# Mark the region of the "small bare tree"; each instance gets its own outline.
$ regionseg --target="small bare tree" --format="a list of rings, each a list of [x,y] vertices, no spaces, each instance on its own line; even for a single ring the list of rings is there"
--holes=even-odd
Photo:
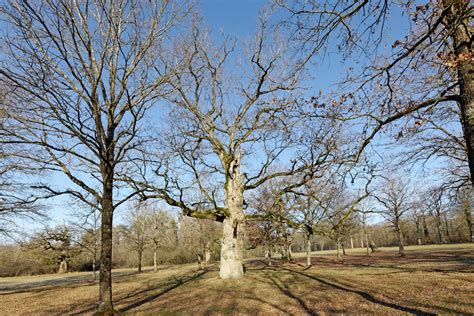
[[[177,226],[176,222],[172,216],[166,212],[157,209],[157,208],[153,208],[148,217],[148,221],[149,229],[148,235],[153,248],[153,252],[154,272],[157,272],[157,254],[158,250],[169,251],[176,246],[177,238],[176,232],[177,230]]]
[[[127,220],[129,224],[128,223],[126,234],[126,238],[129,240],[133,250],[137,253],[137,269],[139,273],[142,272],[142,259],[145,248],[149,246],[150,240],[150,232],[151,228],[150,223],[150,210],[142,205],[137,205],[130,209]]]
[[[436,227],[438,236],[438,243],[447,243],[447,235],[443,227],[443,219],[446,213],[447,209],[446,202],[445,197],[446,199],[446,192],[442,188],[436,187],[432,188],[425,193],[425,202],[429,211],[434,218],[436,223]]]
[[[404,240],[402,222],[403,217],[408,210],[408,204],[410,201],[410,194],[408,184],[397,178],[391,178],[382,182],[382,188],[374,196],[377,201],[381,204],[382,208],[379,212],[390,224],[393,228],[395,232],[399,249],[399,253],[401,256],[405,256],[404,245]]]
[[[100,212],[95,208],[89,208],[89,210],[84,212],[84,211],[79,215],[76,213],[72,222],[71,225],[76,232],[80,236],[77,241],[77,243],[83,252],[89,253],[92,263],[92,268],[94,280],[97,280],[97,264],[99,259],[100,249]]]

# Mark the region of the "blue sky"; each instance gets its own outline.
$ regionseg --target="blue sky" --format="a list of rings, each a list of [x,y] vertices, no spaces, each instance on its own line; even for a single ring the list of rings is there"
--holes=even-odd
[[[227,34],[242,38],[252,36],[256,28],[257,19],[261,7],[268,2],[260,0],[202,0],[198,2],[198,6],[204,19],[204,23],[210,26],[214,32],[218,32],[222,29]],[[305,83],[314,94],[321,89],[327,91],[333,88],[335,83],[344,76],[344,66],[336,55],[331,54],[329,58],[325,58],[322,63],[311,67],[310,72],[314,79]],[[49,201],[50,207],[48,213],[52,219],[50,225],[58,224],[68,220],[70,215],[75,212],[69,199],[58,199]],[[386,29],[387,35],[395,39],[402,29],[406,27],[405,19],[400,19],[395,17]],[[63,175],[53,175],[51,180],[59,185],[67,181]],[[120,223],[123,215],[122,211],[118,210],[115,219],[115,223]],[[25,227],[37,228],[41,225],[29,222],[30,223],[24,223]]]

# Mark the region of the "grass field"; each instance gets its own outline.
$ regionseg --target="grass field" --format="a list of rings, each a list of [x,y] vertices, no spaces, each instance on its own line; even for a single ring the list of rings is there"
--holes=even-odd
[[[422,314],[457,313],[474,314],[474,244],[407,247],[407,256],[401,259],[393,249],[383,249],[367,258],[363,253],[364,249],[351,249],[341,262],[337,261],[333,252],[314,253],[312,268],[306,269],[303,265],[303,254],[296,254],[296,264],[280,264],[276,259],[271,267],[258,259],[247,260],[246,275],[241,281],[226,281],[218,279],[218,264],[212,265],[201,271],[196,264],[162,266],[156,274],[149,269],[140,274],[125,269],[114,271],[114,299],[116,308],[124,313],[155,314],[263,314],[267,315],[286,314],[368,313],[401,314],[405,313]],[[73,273],[63,276],[51,275],[0,279],[0,309],[2,315],[23,314],[62,314],[93,313],[97,298],[99,285],[92,281],[90,273]]]

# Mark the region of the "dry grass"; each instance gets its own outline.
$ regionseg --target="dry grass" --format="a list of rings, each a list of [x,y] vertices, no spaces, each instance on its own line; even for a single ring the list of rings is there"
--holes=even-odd
[[[248,262],[245,278],[237,281],[219,280],[217,266],[212,266],[205,270],[199,270],[196,265],[165,266],[157,274],[150,271],[139,274],[128,271],[117,271],[114,281],[114,298],[116,306],[121,312],[147,314],[271,314],[384,313],[398,314],[403,313],[429,314],[434,313],[457,313],[474,314],[474,250],[472,246],[451,249],[444,247],[410,250],[405,258],[401,258],[394,252],[380,252],[368,257],[358,253],[346,256],[342,262],[338,262],[334,255],[324,255],[313,258],[313,265],[309,270],[301,265],[303,258],[295,264],[280,264],[276,261],[271,268],[258,259]],[[29,283],[24,280],[14,284],[10,279],[0,280],[1,309],[3,314],[63,314],[90,313],[94,311],[98,290],[97,284],[87,280],[80,274],[72,274],[60,283],[54,283],[55,279],[46,277]]]

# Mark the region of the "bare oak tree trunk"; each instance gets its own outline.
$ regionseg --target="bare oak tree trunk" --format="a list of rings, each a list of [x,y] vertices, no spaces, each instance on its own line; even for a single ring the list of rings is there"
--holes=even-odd
[[[68,273],[68,265],[66,259],[62,259],[59,266],[58,273],[60,274],[64,273]]]
[[[452,33],[453,46],[455,55],[458,62],[457,71],[460,93],[460,98],[459,103],[461,115],[461,122],[467,150],[472,189],[474,190],[474,64],[472,61],[473,48],[472,33],[472,26],[468,16],[464,12],[469,5],[470,1],[446,0],[444,2],[445,7],[452,5],[451,10],[447,17],[446,26]],[[464,16],[464,21],[458,18]]]
[[[221,250],[220,277],[223,279],[239,279],[243,277],[242,248],[243,244],[241,234],[239,230],[243,228],[243,221],[236,216],[232,216],[223,220],[223,233]]]
[[[212,256],[211,249],[211,242],[209,241],[206,242],[205,251],[205,263],[210,263],[211,259],[211,254]]]
[[[269,248],[265,250],[265,254],[264,254],[268,261],[268,265],[270,266],[272,265],[271,256],[271,249]]]
[[[157,272],[157,252],[156,248],[154,248],[153,255],[154,273],[155,272]]]
[[[141,273],[142,271],[142,251],[138,251],[138,272]]]
[[[104,190],[102,202],[101,218],[102,222],[101,231],[101,248],[100,265],[99,288],[99,301],[98,312],[106,314],[114,312],[112,301],[112,276],[111,272],[112,268],[112,239],[113,217],[113,194],[112,175],[104,179]]]
[[[306,266],[309,267],[311,266],[311,235],[308,234],[306,237],[307,237],[306,242],[306,262],[307,260]]]
[[[399,227],[396,228],[396,232],[398,243],[399,249],[399,253],[401,256],[405,256],[404,246],[402,233]]]
[[[221,249],[220,268],[220,277],[223,279],[239,279],[243,277],[243,234],[244,224],[243,201],[243,187],[239,168],[240,166],[240,158],[235,158],[230,164],[226,181],[225,190],[225,204],[228,211],[228,215],[223,222],[223,232]]]
[[[370,254],[369,247],[370,247],[369,243],[369,239],[368,234],[369,233],[365,232],[365,237],[366,253],[368,257]],[[363,245],[363,241],[361,240],[362,241],[362,245]]]
[[[93,275],[94,281],[97,280],[96,262],[96,261],[95,254],[92,262]]]
[[[439,243],[445,243],[444,235],[442,229],[441,214],[438,212],[436,215],[436,222],[437,226],[438,238]]]

